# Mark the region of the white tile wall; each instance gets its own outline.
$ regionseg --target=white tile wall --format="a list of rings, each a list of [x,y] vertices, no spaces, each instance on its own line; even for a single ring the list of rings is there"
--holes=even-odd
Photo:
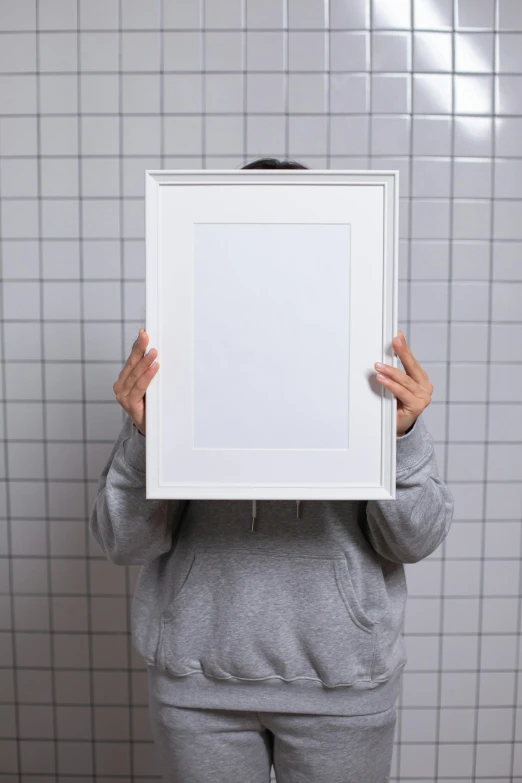
[[[144,319],[143,172],[145,168],[227,168],[260,156],[294,157],[313,168],[392,168],[401,170],[400,323],[436,388],[425,416],[436,443],[439,466],[456,499],[452,534],[429,559],[406,568],[410,593],[405,628],[410,661],[403,682],[391,781],[493,782],[522,780],[521,573],[522,451],[522,0],[149,0],[2,0],[0,7],[0,196],[2,289],[0,467],[0,783],[158,780],[148,725],[144,670],[131,648],[127,618],[137,570],[108,564],[88,536],[86,521],[101,468],[121,423],[111,386]]]

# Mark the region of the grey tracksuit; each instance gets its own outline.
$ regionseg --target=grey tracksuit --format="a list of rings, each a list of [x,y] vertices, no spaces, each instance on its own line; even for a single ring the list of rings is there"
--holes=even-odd
[[[141,564],[133,602],[132,631],[135,649],[162,680],[169,683],[169,702],[178,707],[344,716],[362,716],[392,709],[398,695],[401,675],[407,659],[402,632],[407,591],[403,563],[414,563],[430,555],[449,533],[455,501],[438,472],[432,438],[421,415],[408,433],[397,439],[397,496],[395,500],[347,501],[256,501],[254,526],[250,500],[161,500],[145,498],[145,439],[126,414],[123,426],[104,467],[90,517],[90,531],[108,558],[116,564]]]

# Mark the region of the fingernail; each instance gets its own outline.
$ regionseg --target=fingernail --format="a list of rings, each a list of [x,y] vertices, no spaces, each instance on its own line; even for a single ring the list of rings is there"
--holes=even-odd
[[[382,363],[378,362],[375,363],[375,364],[375,368],[376,367],[383,370],[384,366]]]
[[[400,337],[397,337],[396,340],[397,345],[402,346],[403,343]]]

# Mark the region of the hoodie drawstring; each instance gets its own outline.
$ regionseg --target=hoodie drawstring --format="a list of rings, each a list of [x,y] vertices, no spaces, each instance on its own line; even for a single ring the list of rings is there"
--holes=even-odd
[[[252,523],[251,532],[254,532],[255,522],[257,515],[257,501],[253,499],[252,504]],[[300,516],[300,505],[301,501],[297,499],[296,504],[296,517],[299,518]]]

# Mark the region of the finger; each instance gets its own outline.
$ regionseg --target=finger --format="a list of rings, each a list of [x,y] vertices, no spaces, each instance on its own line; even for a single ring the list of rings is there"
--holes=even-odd
[[[138,337],[135,341],[128,357],[119,375],[118,381],[121,381],[121,385],[124,385],[129,375],[144,356],[145,350],[148,344],[149,340],[147,333],[141,328]]]
[[[156,349],[151,349],[146,356],[143,357],[134,367],[127,376],[125,382],[118,388],[120,401],[125,400],[143,376],[150,368],[156,358],[158,353]]]
[[[433,387],[427,376],[419,381],[414,380],[411,376],[407,375],[404,371],[399,368],[392,367],[394,366],[376,363],[375,368],[379,373],[384,375],[401,384],[414,393],[419,386],[423,393],[430,394],[433,392]]]
[[[151,349],[145,356],[144,351],[148,343],[148,337],[144,331],[141,332],[134,344],[130,354],[125,364],[119,374],[118,378],[113,387],[115,393],[123,393],[125,396],[130,390],[136,381],[150,365],[157,356],[157,349]],[[145,333],[145,339],[142,337]]]
[[[398,332],[402,341],[402,345],[398,344],[398,339],[396,336],[393,340],[393,347],[396,353],[399,357],[405,369],[406,373],[416,381],[419,382],[426,379],[427,375],[415,358],[402,332]]]
[[[134,385],[130,390],[125,400],[125,406],[130,410],[141,403],[149,385],[159,368],[159,363],[155,362],[139,377]]]
[[[415,388],[419,385],[416,381],[399,368],[395,368],[390,365],[382,365],[377,362],[375,366],[378,373],[402,385],[414,393]]]
[[[420,414],[425,407],[425,395],[418,396],[401,384],[396,382],[385,376],[382,376],[378,374],[377,379],[397,397],[403,404],[405,408],[416,415]]]

